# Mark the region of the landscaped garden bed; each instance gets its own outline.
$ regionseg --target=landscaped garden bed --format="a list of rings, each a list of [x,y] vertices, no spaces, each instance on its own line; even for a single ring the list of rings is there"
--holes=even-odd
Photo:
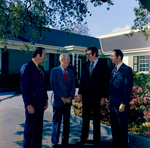
[[[136,74],[138,75],[134,75],[134,85],[132,91],[130,105],[129,111],[128,116],[129,114],[128,121],[129,119],[128,129],[131,133],[150,138],[150,75],[148,74]],[[107,106],[107,101],[106,104],[102,107],[100,112],[101,114],[101,122],[105,124],[110,125],[110,116],[109,111],[106,106]],[[78,96],[75,96],[73,102],[73,107],[75,115],[82,117],[82,102],[78,102],[77,97]],[[92,110],[91,112],[91,121],[92,119]]]

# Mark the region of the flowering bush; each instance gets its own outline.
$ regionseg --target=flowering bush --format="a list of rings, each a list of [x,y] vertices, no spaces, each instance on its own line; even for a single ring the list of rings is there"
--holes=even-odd
[[[77,96],[76,94],[73,100],[72,104],[74,111],[75,115],[82,116],[82,110],[83,110],[82,106],[82,102],[80,102],[77,100]],[[107,107],[107,101],[106,104],[102,107],[100,111],[101,115],[101,121],[104,122],[110,122],[110,116],[109,112],[111,112],[107,109],[106,105]],[[91,109],[91,114],[90,118],[93,119],[92,113],[93,114],[92,110]]]
[[[75,115],[80,116],[82,116],[82,109],[83,111],[82,106],[82,102],[80,102],[77,100],[77,96],[76,94],[73,100],[72,104],[74,111]]]
[[[135,86],[133,86],[131,96],[130,106],[129,111],[129,123],[135,122],[133,123],[138,124],[140,124],[139,125],[147,121],[150,121],[150,97],[147,96],[147,91],[144,91],[141,87]],[[100,111],[101,115],[101,121],[104,122],[109,122],[110,124],[110,112],[107,108],[107,101],[106,103],[103,107],[102,106]],[[74,98],[73,102],[73,106],[75,114],[79,116],[82,116],[82,102],[79,102],[77,99],[77,94]],[[92,118],[92,109],[91,111],[91,120]]]
[[[101,115],[101,120],[104,124],[105,122],[109,124],[110,124],[110,111],[111,110],[107,109],[108,103],[107,101],[104,106],[102,106],[100,111]]]
[[[146,90],[147,95],[146,93],[146,95],[150,96],[150,75],[148,72],[147,74],[141,73],[134,73],[133,78],[134,76],[134,85],[137,86],[141,87],[142,89]]]
[[[146,121],[150,121],[150,97],[147,96],[147,91],[144,91],[141,87],[135,86],[134,85],[132,89],[131,98],[129,112],[129,122],[137,122],[135,123],[140,124]]]

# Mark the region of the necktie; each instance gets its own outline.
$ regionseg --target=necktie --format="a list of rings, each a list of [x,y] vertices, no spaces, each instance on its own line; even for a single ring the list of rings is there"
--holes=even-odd
[[[66,72],[66,69],[64,69],[64,77],[67,84],[68,78],[68,76]]]
[[[90,77],[94,69],[94,61],[92,61],[90,67],[89,71],[90,73]]]
[[[42,74],[42,78],[44,78],[44,73],[41,67],[41,65],[38,65],[38,71],[39,69],[41,76]]]
[[[117,71],[117,67],[114,68],[113,77],[114,77]]]

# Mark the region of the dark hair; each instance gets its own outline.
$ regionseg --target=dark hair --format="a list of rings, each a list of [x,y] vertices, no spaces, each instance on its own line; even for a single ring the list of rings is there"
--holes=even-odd
[[[115,49],[113,50],[116,54],[117,59],[119,55],[121,57],[121,61],[122,61],[124,54],[123,56],[123,52],[119,49]]]
[[[96,57],[98,57],[98,50],[95,46],[92,46],[88,47],[86,51],[91,50],[92,55],[93,57],[94,53],[96,53]]]
[[[40,58],[42,55],[42,51],[46,49],[42,47],[36,47],[35,51],[32,53],[32,58],[34,58],[38,55],[36,54],[40,54]]]

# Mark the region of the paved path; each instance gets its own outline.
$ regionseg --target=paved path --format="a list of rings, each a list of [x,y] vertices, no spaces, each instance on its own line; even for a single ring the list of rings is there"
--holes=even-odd
[[[20,94],[14,95],[10,93],[5,94],[5,93],[1,94],[0,95],[0,148],[22,148],[23,144],[23,139],[24,119],[25,119],[24,114],[24,105],[22,100],[22,96]],[[81,131],[81,125],[82,121],[81,118],[79,118],[73,115],[71,115],[70,130],[70,137],[69,141],[71,146],[71,148],[81,148],[79,147],[86,148],[94,148],[93,140],[93,133],[91,129],[90,130],[89,134],[88,143],[82,146],[76,146],[75,143],[79,140]],[[41,148],[49,148],[51,147],[52,117],[52,107],[50,104],[49,107],[45,112],[44,118],[43,139],[43,147]],[[101,140],[101,148],[103,148],[108,144],[110,143],[112,139],[111,134],[107,134],[103,132],[102,131]],[[140,148],[137,146],[133,145],[129,144],[129,148]],[[61,143],[61,137],[60,135],[59,146],[57,147],[62,148]],[[51,92],[49,91],[48,93],[50,99]],[[62,130],[61,128],[61,132],[62,134]]]

